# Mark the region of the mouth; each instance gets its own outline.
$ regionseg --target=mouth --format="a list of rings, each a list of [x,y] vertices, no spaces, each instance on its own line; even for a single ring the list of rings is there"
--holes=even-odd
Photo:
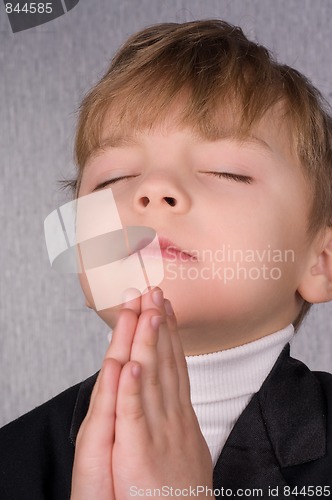
[[[167,238],[162,236],[158,236],[160,248],[163,257],[168,258],[174,260],[179,259],[183,261],[187,261],[188,260],[193,261],[197,261],[196,257],[178,246],[173,242]]]
[[[135,252],[142,250],[143,256],[160,257],[173,261],[180,260],[184,262],[187,261],[197,261],[196,256],[192,255],[187,251],[182,249],[177,245],[166,237],[158,235],[158,242],[156,242],[156,237],[153,242],[148,245],[146,240],[141,240],[134,251]]]

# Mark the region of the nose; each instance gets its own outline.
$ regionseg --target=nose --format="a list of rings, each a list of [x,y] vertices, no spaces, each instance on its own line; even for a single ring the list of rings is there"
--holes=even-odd
[[[141,213],[146,213],[147,210],[162,211],[167,211],[180,214],[186,213],[190,209],[191,199],[188,191],[183,184],[180,179],[175,179],[166,175],[154,175],[152,174],[141,183],[137,190],[134,200],[136,210]]]

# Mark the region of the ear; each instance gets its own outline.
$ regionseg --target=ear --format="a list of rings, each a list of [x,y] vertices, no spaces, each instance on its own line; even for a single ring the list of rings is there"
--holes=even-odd
[[[332,301],[332,228],[327,228],[323,237],[323,238],[316,239],[312,246],[312,254],[299,286],[298,291],[304,300],[311,303],[318,303]]]

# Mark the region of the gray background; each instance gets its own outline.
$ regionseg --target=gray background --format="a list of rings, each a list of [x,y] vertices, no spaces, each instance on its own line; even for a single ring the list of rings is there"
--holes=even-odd
[[[73,10],[48,24],[15,34],[11,32],[2,1],[0,5],[0,175],[0,223],[1,231],[0,260],[1,264],[0,285],[0,426],[43,402],[98,370],[107,345],[108,328],[95,314],[84,307],[84,300],[75,276],[57,274],[50,269],[44,241],[43,220],[53,209],[69,200],[69,196],[60,191],[56,180],[73,175],[72,149],[75,123],[75,112],[83,95],[103,73],[116,49],[130,34],[150,24],[168,21],[182,22],[197,19],[218,17],[241,26],[248,36],[266,45],[282,61],[305,73],[330,101],[332,97],[331,32],[332,2],[321,0],[204,0],[81,0]],[[314,307],[294,344],[293,354],[307,363],[311,368],[332,371],[332,302]]]

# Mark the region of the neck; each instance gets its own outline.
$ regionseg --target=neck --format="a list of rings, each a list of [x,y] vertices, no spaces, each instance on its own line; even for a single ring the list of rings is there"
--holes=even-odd
[[[206,324],[195,325],[195,329],[191,327],[179,329],[183,349],[186,356],[194,356],[229,350],[258,340],[270,335],[273,332],[279,332],[289,325],[291,321],[279,320],[271,324],[258,325],[254,328],[249,329],[244,325],[236,329],[231,325],[225,325],[218,323],[217,327],[206,329]]]
[[[191,390],[191,400],[203,434],[209,447],[212,458],[215,465],[222,448],[235,423],[246,406],[254,393],[258,391],[273,366],[286,343],[292,339],[294,332],[294,327],[290,324],[285,328],[255,341],[236,347],[213,353],[193,356],[186,356]]]

